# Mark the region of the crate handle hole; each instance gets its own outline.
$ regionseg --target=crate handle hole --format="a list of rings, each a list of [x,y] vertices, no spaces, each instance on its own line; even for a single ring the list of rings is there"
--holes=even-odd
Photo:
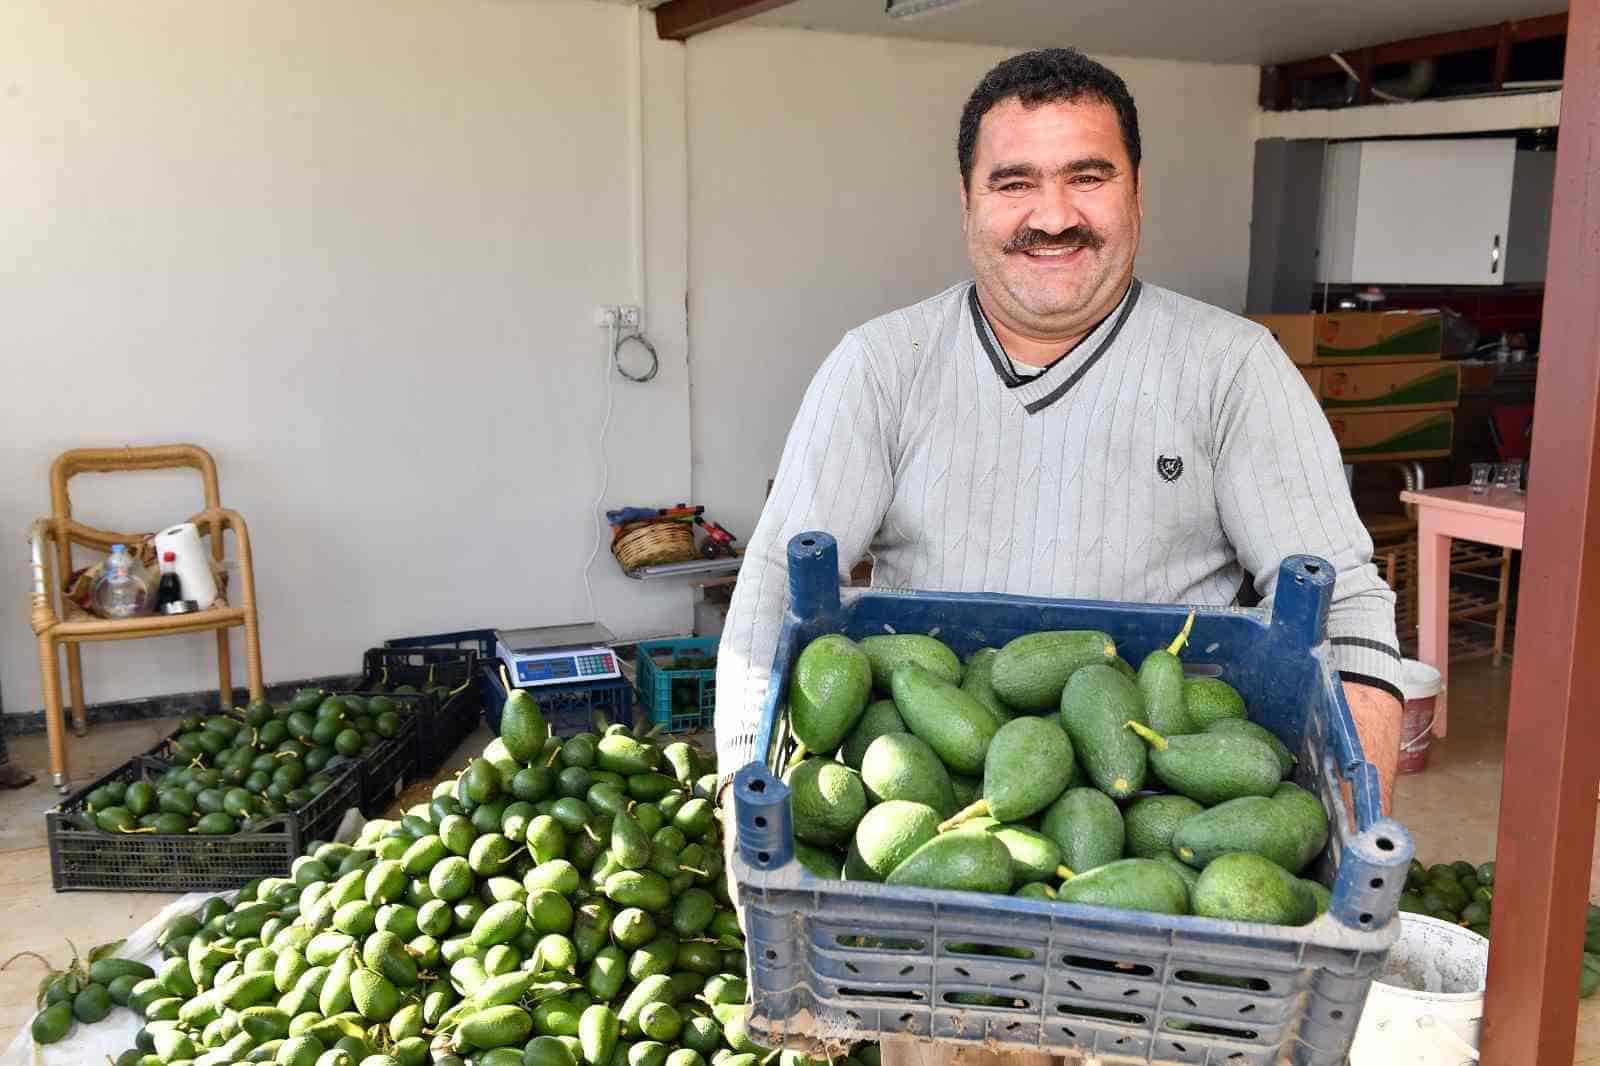
[[[918,939],[898,939],[884,938],[859,933],[838,935],[835,939],[840,947],[885,950],[912,951],[920,952],[926,948],[925,941]]]
[[[1359,917],[1360,924],[1367,925],[1371,923],[1374,917],[1369,913],[1362,913]]]
[[[762,851],[757,853],[758,862],[764,865],[770,861],[771,857],[770,852]]]
[[[763,829],[767,827],[767,821],[764,816],[759,815],[755,817],[754,822],[755,827],[759,829]]]
[[[1130,996],[1137,996],[1139,992],[1138,988],[1131,988],[1122,994],[1122,998],[1126,999]]]
[[[1035,953],[1032,948],[986,944],[961,941],[951,941],[944,944],[947,953],[1023,960],[1031,960],[1035,958]]]
[[[969,971],[961,967],[955,967],[954,972],[963,977],[970,979],[971,975]]]
[[[1174,976],[1178,979],[1189,983],[1265,992],[1271,990],[1271,986],[1265,979],[1254,977],[1243,977],[1191,970],[1178,970]]]
[[[1077,1039],[1077,1033],[1069,1027],[1063,1026],[1062,1031],[1069,1039]]]
[[[897,976],[906,976],[914,971],[915,967],[909,964],[907,964],[900,969]],[[854,971],[854,966],[850,968]]]
[[[766,790],[765,780],[758,778],[750,782],[749,787],[752,792],[758,793],[764,793]]]
[[[1246,1004],[1245,1006],[1241,1007],[1237,1013],[1244,1015],[1253,1012],[1255,1008],[1255,1004]]]
[[[1373,878],[1369,883],[1371,888],[1376,889],[1381,889],[1384,885],[1384,880],[1381,878]]]
[[[775,961],[777,958],[777,954],[774,950],[768,949],[765,953],[765,958],[769,961]]]
[[[1081,985],[1074,981],[1069,979],[1067,982],[1068,986],[1074,990],[1080,992],[1083,990]]]
[[[1306,573],[1313,574],[1319,574],[1321,569],[1320,564],[1307,562],[1305,566]]]
[[[1197,1006],[1196,1002],[1190,996],[1185,995],[1181,997],[1184,1004],[1191,1008],[1196,1008]]]
[[[1344,1012],[1340,1009],[1336,1009],[1331,1012],[1330,1016],[1334,1021],[1342,1020],[1344,1016]]]
[[[859,969],[852,963],[846,961],[844,965],[849,972],[859,974]]]
[[[1013,1032],[1021,1028],[1021,1023],[1015,1021],[1008,1024],[1005,1028],[1007,1032]]]
[[[1375,842],[1378,849],[1384,851],[1391,851],[1395,850],[1395,845],[1393,841],[1386,837],[1379,837]]]
[[[1014,983],[1024,981],[1028,975],[1021,973],[1016,973],[1010,976],[1009,981]]]
[[[1180,1043],[1173,1042],[1172,1046],[1176,1051],[1182,1054],[1187,1054],[1187,1048]]]
[[[891,990],[862,989],[846,987],[840,987],[838,991],[840,995],[865,998],[888,999],[915,1002],[922,1002],[925,997],[921,991],[907,989]]]
[[[1066,965],[1124,976],[1150,977],[1156,972],[1151,966],[1125,961],[1115,961],[1083,956],[1068,955],[1063,958]]]

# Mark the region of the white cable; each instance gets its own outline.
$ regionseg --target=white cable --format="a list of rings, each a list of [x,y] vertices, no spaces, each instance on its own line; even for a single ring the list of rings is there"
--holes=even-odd
[[[596,524],[594,545],[584,570],[584,577],[589,613],[589,621],[598,622],[590,574],[593,563],[599,552],[603,538],[605,525],[601,508],[607,491],[609,478],[609,464],[606,454],[606,439],[612,414],[614,381],[612,366],[619,343],[620,322],[614,311],[607,330],[607,351],[604,363],[606,404],[606,411],[603,419],[599,442],[599,450],[602,469],[601,487],[592,507]]]
[[[1359,83],[1361,79],[1359,75],[1343,56],[1336,52],[1330,52],[1329,57],[1347,73],[1351,78]],[[1370,85],[1369,90],[1372,96],[1387,101],[1397,103],[1403,103],[1416,102],[1411,99],[1391,94]]]

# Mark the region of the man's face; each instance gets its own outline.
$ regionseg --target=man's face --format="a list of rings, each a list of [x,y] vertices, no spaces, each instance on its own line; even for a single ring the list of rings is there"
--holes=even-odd
[[[1013,331],[1040,340],[1079,337],[1114,308],[1131,276],[1139,239],[1141,216],[1140,184],[1123,142],[1115,108],[1097,100],[1045,104],[1029,110],[1014,96],[994,106],[981,120],[970,178],[963,187],[964,233],[985,309]]]

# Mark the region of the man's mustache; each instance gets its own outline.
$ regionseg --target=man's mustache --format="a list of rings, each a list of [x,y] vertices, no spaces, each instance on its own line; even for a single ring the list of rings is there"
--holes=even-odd
[[[1104,246],[1104,238],[1091,228],[1083,225],[1076,225],[1058,233],[1052,234],[1030,228],[1020,231],[1004,245],[1002,251],[1006,253],[1023,252],[1041,248],[1088,249],[1097,250]]]

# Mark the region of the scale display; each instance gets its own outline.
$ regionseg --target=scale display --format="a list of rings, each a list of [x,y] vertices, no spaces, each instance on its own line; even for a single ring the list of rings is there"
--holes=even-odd
[[[597,622],[497,631],[497,653],[517,687],[532,687],[619,678],[621,674],[616,654],[610,646],[613,634]]]

